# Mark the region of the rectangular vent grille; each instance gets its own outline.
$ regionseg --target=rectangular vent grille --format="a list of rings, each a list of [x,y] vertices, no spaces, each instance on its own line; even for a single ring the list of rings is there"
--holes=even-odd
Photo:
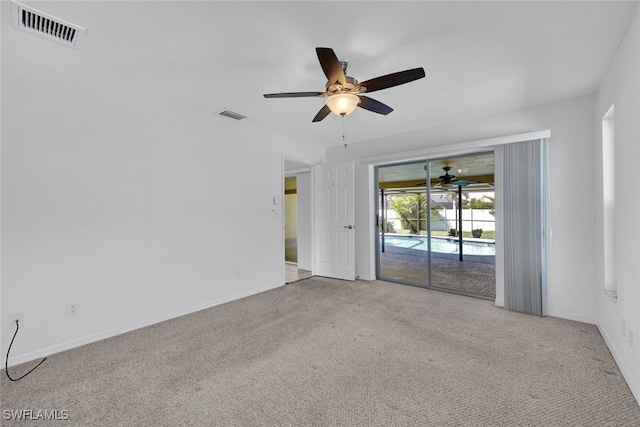
[[[18,28],[44,37],[61,43],[70,46],[77,46],[79,40],[79,36],[85,32],[84,28],[66,22],[16,2],[12,2],[12,16],[14,25]]]
[[[223,116],[237,120],[241,120],[247,118],[247,116],[241,114],[227,109],[222,110],[218,113]]]
[[[69,26],[60,23],[26,10],[22,8],[21,13],[21,25],[27,28],[40,32],[42,32],[50,36],[55,37],[69,43],[73,43],[76,35],[76,30]]]

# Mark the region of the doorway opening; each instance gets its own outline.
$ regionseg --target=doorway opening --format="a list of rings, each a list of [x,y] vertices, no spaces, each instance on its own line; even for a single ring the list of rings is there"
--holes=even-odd
[[[380,279],[494,300],[496,296],[494,156],[492,151],[461,156],[382,166],[376,167],[378,226],[376,276]]]
[[[285,240],[285,262],[297,265],[298,258],[297,243],[298,226],[297,221],[297,190],[296,186],[297,182],[297,178],[293,176],[285,178],[284,209],[285,213],[284,218]]]
[[[290,283],[312,276],[312,192],[311,167],[303,163],[285,158],[284,162],[282,206],[283,214],[283,229],[285,283]]]

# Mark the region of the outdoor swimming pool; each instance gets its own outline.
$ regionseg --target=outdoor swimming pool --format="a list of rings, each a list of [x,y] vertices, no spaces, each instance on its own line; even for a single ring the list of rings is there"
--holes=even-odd
[[[408,236],[386,235],[384,241],[386,246],[391,246],[416,250],[427,251],[428,247],[427,241],[428,237],[424,236]],[[465,241],[463,243],[463,254],[470,255],[491,256],[495,256],[495,244],[487,242]],[[432,237],[431,242],[431,250],[434,252],[452,254],[458,254],[458,240],[454,238],[444,238]]]

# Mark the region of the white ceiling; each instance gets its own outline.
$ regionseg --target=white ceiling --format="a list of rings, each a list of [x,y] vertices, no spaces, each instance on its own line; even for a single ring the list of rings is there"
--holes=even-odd
[[[315,54],[315,47],[333,47],[339,59],[352,63],[350,75],[362,81],[385,74],[416,67],[424,66],[427,78],[370,94],[396,110],[386,117],[359,108],[346,119],[347,141],[352,143],[592,93],[596,91],[637,7],[637,2],[590,1],[586,2],[329,2],[241,2],[179,2],[157,1],[119,2],[21,2],[57,17],[88,29],[77,50],[11,28],[8,2],[2,1],[2,53],[44,63],[97,80],[123,85],[134,91],[211,116],[211,120],[230,120],[215,115],[225,107],[248,116],[243,125],[265,129],[324,146],[342,145],[342,118],[331,115],[318,124],[310,122],[323,104],[323,98],[264,99],[262,93],[324,90],[325,78]]]

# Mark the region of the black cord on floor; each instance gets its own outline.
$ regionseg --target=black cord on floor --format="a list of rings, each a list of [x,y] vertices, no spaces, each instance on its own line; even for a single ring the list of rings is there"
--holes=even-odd
[[[8,378],[12,381],[18,381],[22,379],[28,375],[41,365],[47,358],[45,357],[39,364],[34,367],[29,371],[20,377],[15,379],[11,377],[8,371],[8,366],[9,354],[13,343],[17,335],[19,328],[19,322],[17,318],[16,321],[16,330],[9,346],[5,362],[5,372]]]

